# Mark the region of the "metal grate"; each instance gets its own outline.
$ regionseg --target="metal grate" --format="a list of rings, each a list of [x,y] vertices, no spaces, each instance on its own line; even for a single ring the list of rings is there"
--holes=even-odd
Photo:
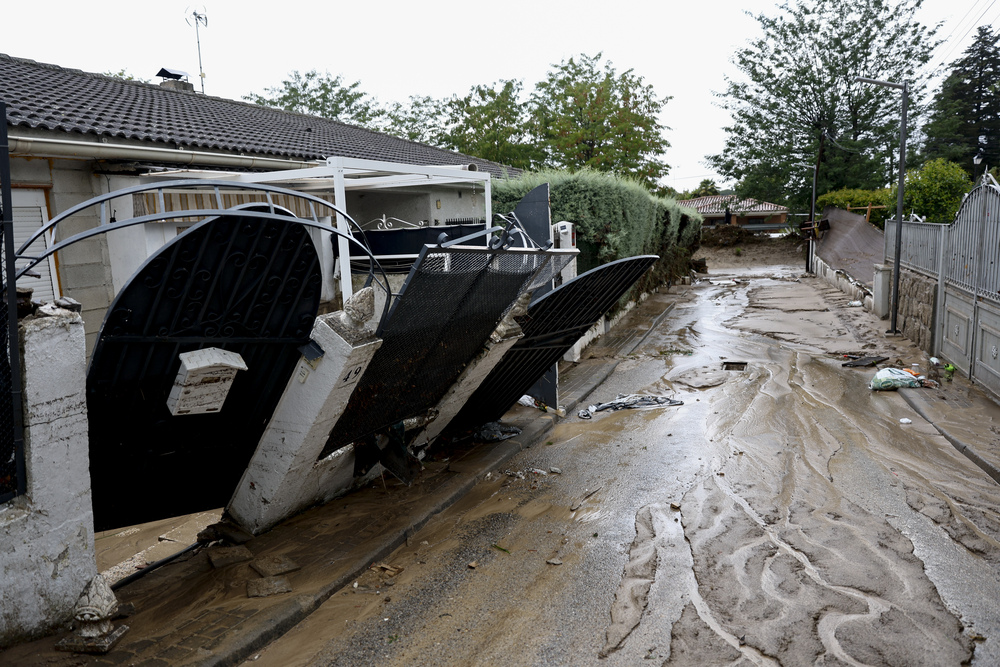
[[[448,427],[450,431],[457,432],[499,419],[591,326],[621,298],[658,258],[654,255],[629,258],[608,263],[577,277],[531,303],[525,316],[518,319],[525,336],[515,343],[473,395]]]
[[[432,248],[428,246],[423,249],[379,333],[383,342],[352,395],[348,405],[332,432],[320,457],[407,418],[421,414],[434,407],[473,357],[481,350],[491,334],[535,275],[561,253],[521,249],[506,251],[460,246]]]
[[[7,126],[5,122],[0,129],[0,183],[3,187],[0,202],[3,223],[0,232],[3,250],[0,254],[0,290],[6,297],[0,300],[0,325],[2,348],[0,352],[0,504],[26,492],[23,440],[20,412],[21,408],[18,339],[16,313],[16,290],[7,288],[13,283],[14,262],[13,213],[7,131]],[[0,117],[6,119],[6,104],[0,100]]]

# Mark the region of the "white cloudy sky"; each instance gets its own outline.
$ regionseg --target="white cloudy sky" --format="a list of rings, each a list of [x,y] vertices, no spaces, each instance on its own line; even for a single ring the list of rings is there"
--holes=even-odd
[[[483,2],[452,0],[345,2],[341,0],[286,0],[270,3],[248,0],[107,0],[90,3],[53,1],[5,3],[0,53],[96,72],[125,70],[150,81],[161,66],[188,71],[197,87],[198,60],[194,29],[184,21],[192,10],[204,10],[210,22],[200,29],[206,94],[236,99],[278,84],[290,71],[316,69],[360,81],[363,89],[383,101],[404,100],[411,95],[447,96],[466,93],[474,85],[505,79],[523,79],[528,90],[545,75],[550,66],[576,54],[602,52],[620,70],[632,68],[662,95],[673,96],[662,117],[671,146],[665,158],[672,168],[666,182],[681,191],[715,175],[703,164],[704,156],[721,150],[728,116],[714,105],[713,92],[724,88],[724,74],[734,72],[729,55],[755,33],[756,23],[745,12],[774,14],[775,0],[575,0],[515,0]],[[998,0],[926,0],[920,16],[924,23],[944,22],[940,35],[950,39],[939,51],[937,60],[953,61],[971,40],[975,25],[994,23],[1000,16]]]

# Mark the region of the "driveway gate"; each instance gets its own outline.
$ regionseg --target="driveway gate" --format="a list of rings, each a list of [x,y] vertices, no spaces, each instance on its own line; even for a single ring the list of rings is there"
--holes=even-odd
[[[935,339],[939,341],[938,353],[996,395],[1000,395],[1000,223],[1000,189],[995,181],[989,180],[970,192],[960,208],[955,221],[947,229],[943,246],[943,298],[940,303],[937,320],[938,331]]]

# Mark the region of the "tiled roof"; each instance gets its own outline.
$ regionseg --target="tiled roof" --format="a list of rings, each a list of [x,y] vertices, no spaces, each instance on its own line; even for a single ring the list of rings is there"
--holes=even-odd
[[[759,201],[751,198],[741,198],[731,195],[713,195],[693,199],[677,201],[678,204],[696,209],[700,214],[724,214],[727,207],[733,213],[739,215],[745,215],[761,213],[779,213],[788,212],[787,208],[772,203]]]
[[[301,160],[317,160],[335,156],[370,159],[418,165],[474,164],[495,176],[503,176],[504,168],[496,163],[367,130],[357,126],[303,114],[276,110],[253,104],[164,88],[154,84],[133,82],[0,54],[0,96],[7,104],[7,123],[12,128],[22,127],[152,142],[182,149],[231,152]],[[521,170],[507,169],[513,175]]]

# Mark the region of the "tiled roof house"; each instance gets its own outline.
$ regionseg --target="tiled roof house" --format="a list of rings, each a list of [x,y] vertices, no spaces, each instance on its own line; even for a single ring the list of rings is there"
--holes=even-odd
[[[272,171],[314,166],[332,156],[425,166],[472,165],[496,178],[518,173],[496,163],[375,132],[346,123],[204,95],[174,87],[130,81],[0,54],[0,98],[6,103],[14,201],[15,235],[18,244],[53,216],[95,196],[161,178],[156,175],[166,170]],[[172,235],[169,229],[155,243],[147,230],[147,239],[123,244],[119,235],[99,235],[66,249],[46,265],[38,265],[42,277],[28,282],[42,301],[62,294],[82,301],[90,344],[94,340],[108,303],[137,265]],[[432,203],[458,217],[482,216],[471,208],[477,197],[424,192],[411,187],[404,192],[382,193],[348,202],[348,211],[361,221],[383,215],[403,218],[402,209],[421,219],[437,216]],[[100,224],[96,217],[79,221],[71,233]],[[71,232],[58,231],[56,242]],[[123,253],[133,255],[128,261],[119,261]],[[483,191],[477,202],[482,209]]]
[[[749,198],[742,198],[731,195],[712,195],[678,202],[679,204],[693,208],[703,215],[705,227],[719,224],[785,226],[789,209],[778,205]]]

